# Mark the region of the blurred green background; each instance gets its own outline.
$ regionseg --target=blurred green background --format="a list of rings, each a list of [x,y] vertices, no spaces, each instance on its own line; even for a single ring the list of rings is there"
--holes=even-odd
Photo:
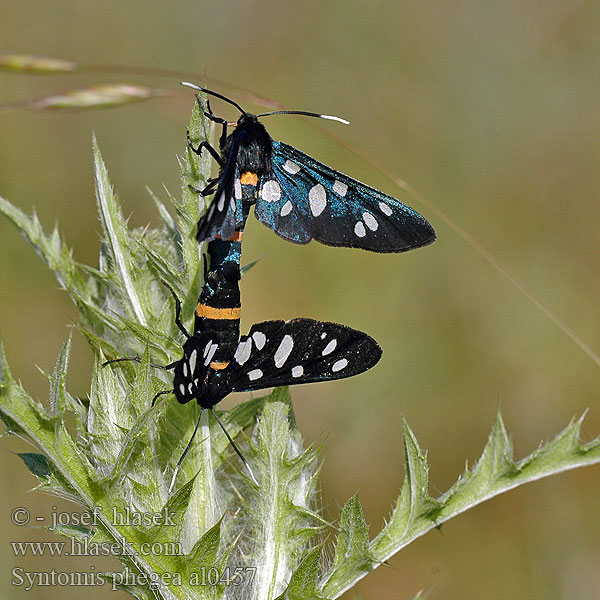
[[[325,128],[415,188],[486,247],[569,326],[600,351],[598,254],[600,250],[600,108],[600,4],[562,0],[523,2],[333,2],[297,1],[116,2],[1,0],[0,51],[37,53],[96,64],[175,68],[227,82],[233,88],[216,87],[253,109],[241,87],[277,100],[288,107],[337,114],[351,120],[350,127],[325,122]],[[286,244],[251,218],[247,229],[244,262],[268,254],[243,280],[243,329],[258,320],[302,316],[338,321],[368,331],[385,350],[379,366],[357,379],[293,389],[295,409],[305,440],[323,442],[322,494],[328,518],[334,519],[344,501],[358,489],[372,533],[378,532],[396,497],[404,474],[400,419],[406,417],[429,456],[432,495],[444,491],[481,452],[499,403],[520,458],[589,407],[583,430],[588,440],[600,432],[599,367],[538,308],[432,212],[304,118],[271,117],[269,132],[333,166],[410,203],[433,223],[439,236],[435,245],[403,255],[379,256],[361,251]],[[425,588],[434,599],[590,599],[600,597],[600,521],[596,504],[600,493],[600,469],[590,468],[535,483],[493,500],[420,539],[358,584],[356,591],[363,599],[402,600]],[[73,113],[0,111],[0,194],[28,212],[34,204],[47,230],[57,222],[79,260],[96,265],[99,229],[93,191],[91,135],[95,131],[113,182],[134,226],[158,222],[145,185],[161,195],[163,184],[177,194],[180,178],[175,154],[182,153],[193,94],[183,94],[114,110]],[[6,220],[0,218],[0,269],[5,283],[0,291],[0,329],[13,372],[36,397],[47,398],[46,382],[35,366],[50,370],[77,311],[38,258]],[[8,541],[54,540],[51,534],[10,524],[10,512],[19,505],[47,517],[57,500],[28,492],[35,482],[12,451],[29,447],[13,439],[0,450],[0,592],[4,598],[105,598],[107,590],[11,586],[11,569],[75,571],[116,567],[111,560],[15,557]],[[46,77],[0,74],[0,104],[98,82],[128,82],[178,89],[178,80],[104,75]],[[68,382],[71,393],[85,395],[89,384],[90,351],[77,333]],[[235,112],[215,102],[217,112],[234,118]]]

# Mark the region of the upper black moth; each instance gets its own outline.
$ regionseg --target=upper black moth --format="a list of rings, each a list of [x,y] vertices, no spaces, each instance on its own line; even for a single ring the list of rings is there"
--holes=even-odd
[[[401,252],[429,244],[435,240],[435,233],[431,225],[418,213],[398,200],[325,165],[297,149],[282,142],[272,140],[259,118],[275,114],[297,114],[347,122],[337,117],[302,111],[277,111],[255,115],[246,112],[234,101],[220,94],[183,81],[185,85],[222,99],[236,107],[242,114],[235,124],[214,116],[209,104],[204,114],[212,121],[222,125],[219,152],[205,141],[196,148],[189,146],[199,155],[205,147],[221,166],[219,176],[211,181],[200,193],[206,197],[214,192],[214,199],[207,211],[199,220],[197,237],[198,241],[209,241],[220,237],[228,239],[244,217],[240,204],[242,184],[254,185],[255,214],[258,220],[288,241],[304,244],[313,239],[332,246],[355,247],[382,253]],[[228,125],[235,125],[234,131],[228,135]]]

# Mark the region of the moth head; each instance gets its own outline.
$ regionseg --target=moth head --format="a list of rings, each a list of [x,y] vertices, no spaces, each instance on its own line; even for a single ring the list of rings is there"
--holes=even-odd
[[[250,113],[243,113],[239,118],[235,124],[239,127],[252,127],[258,125],[258,120],[257,116]]]

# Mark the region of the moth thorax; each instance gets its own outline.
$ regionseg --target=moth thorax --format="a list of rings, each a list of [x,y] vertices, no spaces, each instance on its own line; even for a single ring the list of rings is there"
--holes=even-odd
[[[237,164],[241,173],[250,172],[260,175],[271,171],[272,144],[272,140],[265,128],[253,115],[244,115],[238,122],[238,126],[234,134],[239,147],[237,159]]]

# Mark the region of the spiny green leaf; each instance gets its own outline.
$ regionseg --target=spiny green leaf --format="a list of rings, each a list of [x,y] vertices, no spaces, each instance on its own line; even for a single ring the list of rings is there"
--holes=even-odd
[[[169,497],[162,510],[164,514],[169,516],[168,522],[154,528],[149,532],[149,536],[158,543],[167,543],[172,541],[181,542],[182,533],[184,525],[185,513],[190,503],[191,495],[195,480],[195,476]],[[180,554],[185,555],[185,551],[182,547]]]
[[[118,460],[126,436],[124,432],[133,426],[133,417],[128,410],[127,401],[127,382],[119,371],[108,368],[102,368],[97,362],[93,371],[93,376],[88,413],[89,452],[97,471],[98,477],[103,478],[109,476]]]
[[[185,551],[191,552],[204,532],[219,522],[226,507],[223,503],[224,495],[217,492],[215,453],[212,447],[214,441],[209,420],[209,411],[204,410],[200,420],[200,425],[197,436],[196,453],[194,467],[197,470],[189,504],[186,510],[181,540]]]
[[[76,292],[81,296],[87,296],[85,283],[78,274],[76,264],[73,260],[69,249],[58,243],[56,235],[46,236],[35,212],[29,217],[22,211],[0,196],[0,211],[18,228],[20,232],[33,247],[36,252],[54,272],[58,280],[71,293]]]
[[[323,595],[328,598],[337,592],[340,583],[346,579],[349,573],[353,573],[372,569],[373,562],[369,550],[368,527],[365,521],[361,505],[357,493],[347,501],[342,510],[333,565],[326,577],[326,581],[322,588]]]
[[[65,382],[71,346],[71,333],[62,348],[57,359],[54,370],[50,378],[50,414],[55,417],[59,416],[64,411],[65,405]]]
[[[98,206],[105,237],[109,244],[109,255],[118,276],[123,285],[123,299],[137,320],[143,325],[147,325],[145,310],[139,296],[139,292],[134,284],[136,271],[129,245],[127,226],[113,192],[105,165],[101,156],[96,140],[94,138],[93,145],[97,198]]]
[[[242,267],[241,266],[240,272],[242,276],[255,266],[263,259],[265,255],[261,256],[255,260],[248,263]]]
[[[201,566],[210,568],[216,564],[221,536],[221,526],[223,518],[221,518],[216,524],[207,531],[195,545],[189,555],[189,563],[194,565],[194,568]]]
[[[470,477],[470,486],[474,489],[479,486],[482,489],[489,488],[493,481],[503,476],[510,474],[514,467],[512,443],[507,433],[500,414],[498,411],[492,430],[482,454]]]
[[[181,237],[175,221],[165,206],[153,192],[148,187],[147,190],[151,197],[157,209],[165,227],[165,230],[173,245],[174,249],[180,251]],[[183,257],[178,251],[178,257],[183,264]]]
[[[69,538],[77,541],[83,543],[91,541],[93,534],[92,530],[81,525],[58,525],[55,527],[46,528],[50,531]]]
[[[211,157],[204,153],[201,158],[186,147],[185,159],[180,159],[182,170],[182,202],[176,205],[177,223],[181,238],[181,252],[188,272],[184,274],[184,283],[188,286],[193,285],[195,289],[199,289],[198,285],[201,280],[202,274],[200,255],[196,238],[197,224],[199,217],[205,212],[205,205],[204,200],[197,191],[205,187],[212,167]],[[197,102],[195,102],[189,125],[189,131],[190,137],[194,143],[209,139],[210,124]]]
[[[4,346],[0,338],[0,393],[2,392],[2,388],[9,384],[12,378],[6,358]]]
[[[285,593],[279,596],[277,600],[320,600],[324,598],[317,589],[317,583],[319,576],[319,567],[321,556],[322,546],[320,545],[308,552],[291,577],[290,582]]]
[[[550,442],[541,445],[530,455],[517,462],[512,459],[512,445],[501,418],[498,414],[481,457],[473,469],[465,472],[449,490],[434,500],[427,493],[427,466],[424,453],[419,449],[416,439],[409,428],[405,425],[405,445],[407,456],[407,471],[401,496],[388,523],[369,545],[371,556],[379,565],[415,539],[464,511],[517,486],[579,466],[600,463],[600,437],[585,445],[579,441],[581,419],[570,424]],[[367,573],[369,568],[348,573],[328,595],[332,598],[337,597]]]
[[[41,480],[44,480],[50,477],[52,473],[51,466],[46,456],[42,454],[29,452],[27,453],[18,453],[18,455],[23,461],[34,476]]]
[[[169,263],[167,259],[166,259],[157,252],[143,243],[140,244],[146,254],[149,264],[154,270],[160,279],[168,279],[174,271],[178,270],[178,266]]]
[[[414,434],[403,418],[404,441],[406,468],[405,490],[403,490],[403,498],[409,517],[408,522],[410,523],[423,513],[428,514],[440,507],[439,503],[434,500],[428,493],[428,466],[425,453],[420,448]]]
[[[255,593],[257,598],[273,598],[285,589],[287,574],[290,570],[295,570],[307,548],[306,529],[316,524],[307,514],[314,491],[311,475],[316,466],[316,454],[304,454],[305,467],[300,478],[294,460],[303,453],[299,436],[292,436],[290,396],[286,387],[276,390],[266,404],[257,426],[258,444],[255,464],[260,485],[258,502],[252,499],[254,535],[268,542],[259,547],[256,558],[262,566],[256,572]]]

